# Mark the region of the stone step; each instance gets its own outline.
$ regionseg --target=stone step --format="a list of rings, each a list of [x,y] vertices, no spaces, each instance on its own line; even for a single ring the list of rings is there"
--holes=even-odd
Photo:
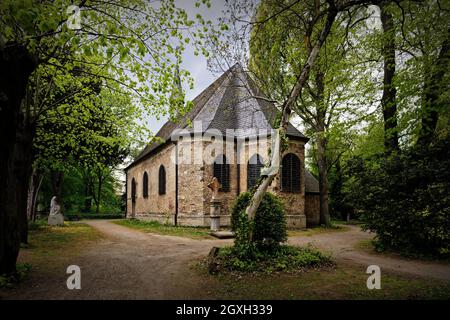
[[[210,232],[210,236],[211,235],[217,238],[221,239],[225,239],[234,238],[234,232],[230,231],[213,231],[215,232]]]

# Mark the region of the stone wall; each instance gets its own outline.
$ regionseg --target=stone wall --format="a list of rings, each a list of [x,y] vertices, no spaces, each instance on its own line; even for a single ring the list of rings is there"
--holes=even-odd
[[[305,209],[306,221],[307,227],[311,227],[319,225],[320,221],[320,209],[319,194],[317,193],[307,193],[305,196]]]
[[[175,165],[171,159],[171,155],[175,148],[174,144],[168,144],[162,148],[159,152],[148,158],[136,164],[127,171],[127,217],[133,217],[133,211],[131,197],[131,182],[133,177],[136,182],[136,199],[134,211],[134,218],[146,217],[150,213],[158,215],[160,220],[164,222],[172,223],[175,210]],[[160,165],[164,165],[166,173],[166,195],[159,195],[158,188],[158,178]],[[147,172],[149,181],[148,197],[143,198],[143,178],[144,172]]]
[[[127,171],[127,216],[132,217],[131,188],[131,179],[135,177],[137,184],[137,196],[135,208],[135,218],[157,220],[164,223],[173,223],[175,212],[175,162],[170,158],[174,156],[177,147],[173,144],[169,144],[156,154],[140,162]],[[178,223],[182,225],[201,226],[209,226],[209,202],[212,196],[212,192],[207,186],[213,176],[213,159],[219,154],[215,154],[212,141],[195,139],[182,139],[178,144],[180,163],[178,167]],[[229,216],[231,207],[239,193],[247,191],[247,162],[257,151],[262,157],[264,162],[268,161],[268,149],[270,145],[270,139],[255,140],[251,139],[240,143],[228,143],[229,149],[226,144],[223,149],[230,164],[230,191],[219,193],[222,200],[221,219],[221,226],[227,226],[230,222]],[[277,176],[269,188],[269,191],[279,195],[285,204],[289,228],[306,228],[305,205],[305,194],[304,141],[290,140],[288,149],[285,153],[294,153],[300,158],[301,164],[300,170],[301,186],[301,193],[289,193],[280,191],[280,180]],[[160,196],[158,192],[158,170],[162,163],[166,169],[166,195]],[[142,197],[142,179],[145,169],[149,175],[150,186],[148,199]],[[203,164],[187,163],[181,158],[194,160],[200,154],[203,158]],[[238,164],[238,155],[242,164]],[[238,174],[241,180],[238,186]]]
[[[197,138],[193,139],[185,139],[179,142],[179,156],[180,160],[179,171],[179,193],[178,197],[179,201],[178,220],[180,224],[192,226],[209,226],[210,221],[208,217],[209,211],[204,211],[204,203],[208,202],[210,198],[206,198],[204,190],[205,184],[205,167],[201,153],[204,152],[204,142],[200,139]],[[188,152],[189,156],[183,161],[180,157],[184,157]]]

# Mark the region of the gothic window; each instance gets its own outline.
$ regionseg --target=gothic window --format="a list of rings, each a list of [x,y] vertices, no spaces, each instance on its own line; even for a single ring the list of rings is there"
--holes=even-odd
[[[146,198],[147,198],[149,194],[148,193],[149,181],[147,172],[144,172],[143,179],[143,197]]]
[[[159,185],[159,195],[163,195],[166,194],[166,173],[165,169],[163,165],[161,165],[159,169],[159,177],[158,175],[159,181],[158,179]]]
[[[131,197],[133,202],[137,201],[136,200],[136,182],[134,178],[132,178],[131,185]]]
[[[300,164],[300,160],[295,154],[289,153],[284,156],[282,160],[281,177],[281,191],[297,193],[300,192],[300,175],[301,169]]]
[[[222,191],[226,192],[230,191],[230,166],[228,162],[227,164],[227,160],[225,155],[220,155],[215,158],[214,165],[214,177],[216,177],[220,183],[222,188],[218,191]]]
[[[258,154],[254,154],[249,160],[247,166],[247,190],[249,190],[256,185],[257,182],[260,177],[261,171],[263,167],[263,161],[262,157]]]

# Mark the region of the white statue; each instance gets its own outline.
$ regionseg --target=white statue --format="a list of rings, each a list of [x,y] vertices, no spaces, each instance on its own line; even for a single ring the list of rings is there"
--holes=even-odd
[[[64,218],[62,214],[61,213],[61,208],[59,204],[56,196],[54,196],[51,200],[49,217],[48,218],[48,225],[53,225],[51,226],[60,225],[64,225]]]
[[[56,215],[61,213],[61,209],[56,196],[55,196],[51,199],[50,210],[50,215]]]

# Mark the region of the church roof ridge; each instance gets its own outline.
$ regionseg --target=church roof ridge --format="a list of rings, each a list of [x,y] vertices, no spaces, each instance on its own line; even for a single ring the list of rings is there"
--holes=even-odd
[[[274,104],[260,91],[251,77],[247,74],[239,63],[236,63],[225,72],[192,100],[193,105],[192,109],[176,122],[168,121],[163,125],[156,135],[156,136],[164,141],[157,140],[150,142],[138,156],[126,169],[131,167],[138,162],[150,155],[161,146],[169,141],[174,130],[181,129],[188,129],[189,122],[202,121],[202,133],[209,129],[217,129],[225,134],[227,129],[241,130],[242,129],[272,129],[277,117],[278,110]],[[308,141],[309,139],[289,123],[287,131],[288,136],[299,138]]]

